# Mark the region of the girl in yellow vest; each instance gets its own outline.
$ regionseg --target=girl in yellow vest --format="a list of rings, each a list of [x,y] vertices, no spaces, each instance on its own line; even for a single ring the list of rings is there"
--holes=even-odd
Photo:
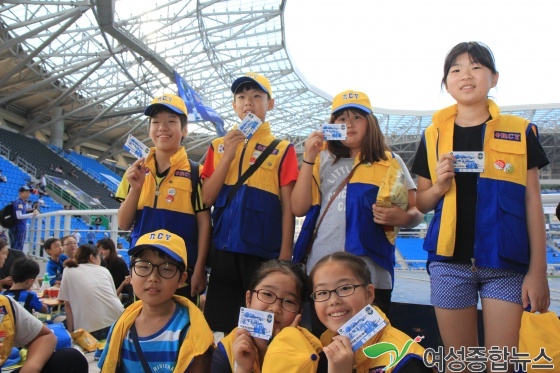
[[[499,76],[492,53],[488,47],[478,42],[463,42],[451,49],[445,60],[442,84],[457,103],[434,114],[432,124],[425,130],[417,152],[412,171],[418,175],[418,209],[425,213],[433,210],[434,214],[424,242],[424,249],[428,251],[428,265],[431,283],[431,301],[434,307],[446,354],[452,350],[458,356],[479,344],[477,332],[477,305],[479,293],[482,303],[486,349],[494,348],[510,350],[518,345],[520,325],[523,309],[529,306],[532,312],[547,310],[550,300],[546,269],[546,242],[544,218],[540,193],[538,170],[550,163],[538,140],[536,126],[527,120],[514,116],[501,114],[497,104],[488,99],[489,91],[496,86]],[[470,371],[463,359],[457,358],[452,371]],[[488,371],[495,371],[494,367],[489,364]]]
[[[340,251],[333,254],[323,257],[312,270],[310,275],[311,293],[318,319],[329,329],[320,337],[327,360],[328,373],[365,373],[376,372],[399,373],[428,373],[433,371],[423,364],[424,348],[417,343],[421,338],[412,338],[392,326],[383,312],[375,306],[371,313],[377,312],[385,324],[360,347],[354,352],[349,338],[338,333],[342,326],[374,301],[374,287],[371,282],[371,276],[367,265],[361,258],[349,253]],[[368,328],[375,329],[372,322],[365,323],[362,332],[366,333]],[[319,362],[319,371],[325,371],[324,359]]]
[[[263,311],[272,312],[274,316],[273,336],[270,341],[251,336],[247,330],[240,328],[236,328],[219,342],[213,357],[211,373],[239,373],[248,372],[257,373],[264,372],[268,373],[279,372],[285,373],[294,372],[304,372],[315,373],[321,350],[320,341],[304,328],[298,326],[301,316],[302,305],[307,294],[307,277],[299,265],[286,260],[273,259],[263,263],[255,274],[246,293],[246,304],[247,308]]]
[[[300,261],[308,252],[307,269],[311,268],[324,256],[342,250],[358,255],[365,260],[372,274],[376,303],[384,312],[388,312],[393,287],[395,256],[395,227],[412,228],[422,221],[423,216],[416,208],[416,187],[402,159],[396,154],[390,152],[373,111],[369,98],[365,93],[353,90],[338,93],[333,99],[330,122],[344,126],[347,134],[346,139],[325,141],[322,131],[313,132],[305,141],[305,152],[299,176],[291,196],[292,213],[297,216],[307,215],[294,249],[294,261]],[[317,335],[324,331],[314,317],[313,333]],[[311,239],[316,228],[316,239]]]

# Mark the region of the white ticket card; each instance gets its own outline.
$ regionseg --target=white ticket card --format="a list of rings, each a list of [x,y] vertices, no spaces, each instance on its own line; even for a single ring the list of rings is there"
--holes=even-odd
[[[137,159],[146,158],[150,150],[150,148],[133,136],[130,133],[124,146],[124,149],[136,157]]]
[[[324,140],[345,140],[347,137],[347,125],[343,123],[342,124],[332,123],[334,124],[328,123],[324,123],[320,125],[320,129],[324,136]]]
[[[251,113],[247,113],[247,114],[243,120],[239,127],[239,130],[243,132],[247,140],[249,140],[252,136],[255,133],[262,123],[262,122],[258,117]]]
[[[480,151],[454,151],[451,153],[456,159],[454,166],[454,172],[471,172],[480,173],[484,171],[484,152]]]
[[[272,336],[274,321],[274,314],[269,312],[262,311],[241,307],[239,316],[238,327],[245,329],[254,337],[269,340]]]
[[[366,305],[362,310],[355,315],[338,329],[338,333],[349,338],[351,342],[353,352],[357,350],[383,328],[386,324],[384,320],[378,312],[370,305]]]

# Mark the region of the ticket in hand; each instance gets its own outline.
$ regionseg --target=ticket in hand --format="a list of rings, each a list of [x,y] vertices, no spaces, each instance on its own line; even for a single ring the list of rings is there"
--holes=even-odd
[[[274,314],[269,312],[262,311],[241,307],[238,324],[238,327],[246,330],[254,337],[269,340],[272,336],[274,321]]]
[[[324,136],[324,140],[345,140],[347,137],[347,125],[343,123],[324,123],[320,125],[320,129]]]
[[[146,158],[150,150],[151,149],[139,140],[130,134],[129,135],[125,144],[124,149],[136,157],[137,159]]]
[[[262,123],[262,122],[258,117],[251,113],[247,113],[247,114],[243,120],[239,127],[239,130],[243,132],[247,140],[249,140],[252,136],[255,133]]]
[[[471,172],[480,173],[484,171],[484,152],[480,151],[455,151],[451,153],[456,159],[454,166],[454,172]]]
[[[386,323],[379,313],[370,305],[366,305],[362,310],[355,315],[338,329],[338,333],[349,338],[351,342],[353,352],[357,350],[383,328],[386,324]]]

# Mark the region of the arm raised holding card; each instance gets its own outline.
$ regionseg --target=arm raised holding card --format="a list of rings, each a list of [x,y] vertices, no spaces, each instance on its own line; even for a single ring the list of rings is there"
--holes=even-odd
[[[128,193],[127,198],[124,200],[119,208],[117,216],[119,228],[123,230],[129,230],[134,222],[135,215],[137,210],[138,203],[145,179],[146,172],[146,168],[144,164],[144,158],[141,158],[132,164],[127,170],[125,174],[126,179],[130,187]]]

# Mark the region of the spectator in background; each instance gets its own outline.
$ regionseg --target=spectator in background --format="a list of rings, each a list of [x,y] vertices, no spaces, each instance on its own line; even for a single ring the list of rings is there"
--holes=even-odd
[[[89,227],[89,231],[87,232],[86,237],[88,244],[90,244],[94,245],[95,243],[95,232],[93,231],[93,227]]]
[[[8,181],[6,176],[4,175],[3,174],[1,169],[0,172],[0,182],[8,183],[6,182]]]
[[[69,173],[69,175],[76,179],[80,178],[79,177],[77,173],[76,169],[72,169]]]
[[[113,280],[110,273],[107,269],[100,266],[101,258],[98,248],[92,245],[86,244],[78,247],[75,256],[75,260],[68,260],[62,280],[58,299],[65,302],[66,317],[66,326],[67,330],[85,329],[98,339],[105,339],[110,327],[125,309],[117,295]]]
[[[46,240],[44,244],[45,251],[46,251],[50,258],[46,265],[46,271],[49,276],[51,286],[61,284],[62,276],[64,269],[63,263],[69,258],[63,253],[63,247],[60,239],[52,237]]]
[[[71,235],[75,238],[78,245],[82,244],[81,243],[81,233],[77,230],[71,233]]]
[[[61,167],[57,166],[56,166],[54,170],[57,173],[64,175],[64,173]]]
[[[11,267],[14,261],[19,258],[26,256],[22,251],[10,249],[8,243],[7,239],[0,239],[0,253],[6,252],[7,254],[3,267],[0,267],[0,284],[3,289],[9,289],[13,285],[13,281],[10,272]]]
[[[74,259],[75,252],[79,245],[79,241],[76,239],[74,235],[68,235],[63,237],[61,241],[64,253],[69,259]]]
[[[132,294],[130,285],[130,273],[127,265],[123,258],[118,255],[116,250],[114,241],[109,238],[103,238],[97,242],[97,246],[102,256],[106,263],[106,267],[111,274],[118,296],[122,294],[130,295]]]
[[[100,216],[96,216],[94,220],[94,224],[96,228],[96,230],[100,230],[100,227],[102,223],[102,220]]]
[[[48,313],[48,307],[40,301],[36,293],[30,290],[40,272],[40,268],[38,263],[33,259],[24,257],[16,260],[11,267],[11,275],[14,283],[9,290],[6,290],[1,294],[10,296],[23,306],[28,312],[32,314],[35,312]]]
[[[17,222],[15,226],[9,229],[10,239],[11,245],[13,249],[23,251],[23,245],[25,240],[27,227],[26,226],[26,220],[38,214],[38,210],[34,210],[30,213],[27,213],[27,201],[30,195],[30,188],[25,185],[19,188],[19,197],[13,204],[14,211],[16,214]]]
[[[44,173],[42,173],[40,178],[39,185],[39,189],[44,193],[46,193],[46,185],[47,187],[46,177]]]

